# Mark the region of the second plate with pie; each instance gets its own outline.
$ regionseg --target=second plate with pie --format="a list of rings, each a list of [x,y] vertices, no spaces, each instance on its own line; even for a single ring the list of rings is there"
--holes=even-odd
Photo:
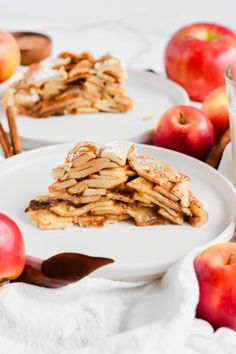
[[[191,189],[193,193],[203,204],[209,215],[208,223],[200,227],[193,227],[186,223],[182,226],[167,224],[168,225],[137,227],[132,223],[125,221],[99,228],[72,227],[65,230],[41,230],[32,225],[24,211],[30,200],[41,194],[46,194],[48,186],[52,183],[51,170],[56,166],[62,163],[68,152],[73,145],[63,144],[33,150],[8,159],[0,164],[0,210],[14,220],[20,228],[24,236],[27,253],[32,256],[46,258],[61,252],[77,252],[94,256],[113,258],[116,263],[104,267],[96,271],[93,275],[110,279],[129,280],[141,280],[154,278],[166,271],[169,267],[195,247],[229,241],[233,235],[234,231],[236,203],[236,193],[234,187],[225,177],[209,166],[195,159],[179,153],[146,145],[137,145],[138,151],[170,164],[178,171],[191,177]]]
[[[87,139],[96,141],[113,140],[127,140],[139,143],[144,143],[150,141],[151,133],[162,113],[169,108],[175,105],[189,104],[189,99],[187,93],[182,87],[170,80],[152,73],[138,70],[132,70],[127,73],[128,78],[123,84],[132,100],[134,105],[133,109],[125,113],[102,113],[60,116],[54,117],[37,119],[26,116],[18,116],[17,121],[20,135],[22,139],[22,144],[25,149],[30,149],[53,144],[77,141],[80,139]],[[6,119],[2,110],[1,114],[4,127],[8,131]]]

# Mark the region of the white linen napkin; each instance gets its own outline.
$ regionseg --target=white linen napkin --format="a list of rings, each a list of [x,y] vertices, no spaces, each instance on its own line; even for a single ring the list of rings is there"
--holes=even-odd
[[[88,277],[78,282],[59,289],[47,289],[24,284],[13,284],[5,285],[0,292],[0,352],[4,354],[33,354],[92,354],[96,353],[107,354],[119,353],[126,354],[150,354],[155,353],[164,354],[197,354],[224,354],[236,352],[236,333],[223,327],[214,333],[209,323],[195,318],[195,310],[198,300],[198,285],[193,267],[193,259],[202,249],[195,249],[184,259],[172,267],[161,280],[155,281],[149,284],[121,282],[92,278]]]

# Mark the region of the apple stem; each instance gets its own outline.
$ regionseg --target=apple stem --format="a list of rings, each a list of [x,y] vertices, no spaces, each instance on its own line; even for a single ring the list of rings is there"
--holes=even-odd
[[[186,122],[184,117],[182,113],[183,112],[179,112],[179,123],[183,125],[187,123]]]
[[[233,257],[234,257],[234,253],[233,253],[229,256],[228,261],[226,264],[226,265],[230,265]]]

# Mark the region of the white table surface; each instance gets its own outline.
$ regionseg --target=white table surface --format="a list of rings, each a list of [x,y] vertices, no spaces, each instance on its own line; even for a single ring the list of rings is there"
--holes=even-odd
[[[1,29],[12,30],[44,31],[52,35],[54,42],[53,54],[55,54],[65,48],[78,51],[86,49],[93,51],[99,54],[105,51],[110,50],[119,54],[129,68],[145,68],[150,67],[158,71],[163,71],[163,55],[166,42],[175,31],[188,23],[204,21],[220,23],[236,30],[235,15],[230,9],[235,7],[235,0],[224,2],[217,0],[201,0],[197,1],[189,0],[168,0],[164,1],[156,0],[114,0],[102,0],[98,1],[92,0],[43,0],[39,1],[25,0],[9,0],[1,2],[1,11],[0,15]]]

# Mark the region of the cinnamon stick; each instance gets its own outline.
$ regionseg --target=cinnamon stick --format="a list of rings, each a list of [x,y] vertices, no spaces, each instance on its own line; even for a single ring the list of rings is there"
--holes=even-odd
[[[222,136],[219,141],[213,148],[208,157],[206,161],[206,163],[215,168],[218,168],[220,162],[225,148],[230,141],[231,139],[230,129],[228,129]]]
[[[11,140],[14,155],[22,152],[22,147],[20,139],[16,122],[14,109],[12,106],[8,106],[6,109],[6,111],[8,122]]]
[[[2,125],[0,122],[0,142],[5,158],[11,157],[13,154],[7,135],[4,130]]]

